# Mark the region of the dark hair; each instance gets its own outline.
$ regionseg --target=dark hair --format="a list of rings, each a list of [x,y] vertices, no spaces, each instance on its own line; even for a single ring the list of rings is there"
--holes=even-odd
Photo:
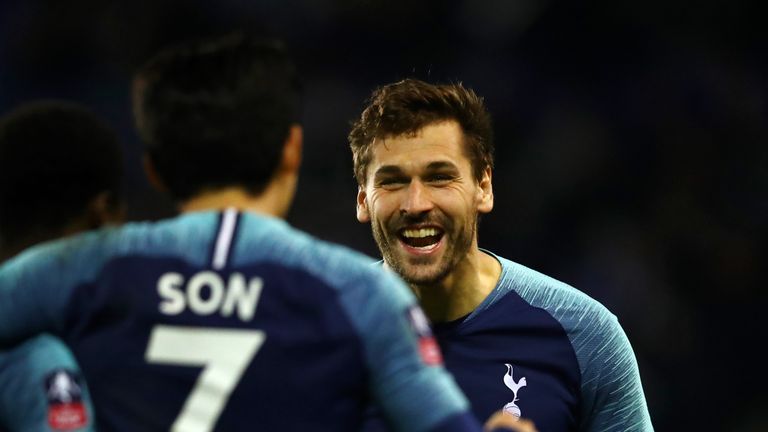
[[[92,199],[102,192],[109,192],[110,204],[120,204],[120,184],[122,177],[122,156],[118,138],[111,128],[86,108],[72,103],[60,101],[40,101],[20,106],[0,119],[0,235],[5,243],[19,247],[20,243],[32,243],[60,236],[67,225],[83,215]]]
[[[262,192],[275,172],[291,125],[299,122],[301,87],[295,66],[281,43],[274,40],[251,39],[239,34],[215,39],[190,43],[161,51],[139,71],[134,81],[134,109],[138,128],[148,153],[159,175],[174,199],[185,200],[205,190],[237,185],[254,194]]]
[[[358,184],[365,184],[367,167],[370,162],[372,145],[375,140],[406,134],[414,134],[424,127],[441,121],[454,120],[459,124],[464,134],[465,148],[473,168],[473,174],[479,181],[486,167],[493,168],[493,136],[490,116],[481,98],[460,83],[439,85],[427,83],[416,79],[408,79],[387,85],[375,89],[359,119],[354,123],[348,138],[353,155],[354,171]]]

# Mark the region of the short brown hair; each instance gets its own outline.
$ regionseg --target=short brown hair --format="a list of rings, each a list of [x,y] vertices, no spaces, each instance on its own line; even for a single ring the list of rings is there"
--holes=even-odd
[[[413,135],[425,126],[447,120],[454,120],[459,124],[464,134],[465,147],[476,179],[480,180],[486,167],[493,167],[493,136],[490,116],[481,98],[472,90],[464,87],[461,83],[453,84],[432,84],[414,79],[407,79],[402,81],[386,85],[375,89],[359,119],[355,121],[348,137],[353,156],[354,172],[358,184],[363,185],[366,179],[366,171],[371,158],[371,147],[376,139],[398,136],[405,134]]]

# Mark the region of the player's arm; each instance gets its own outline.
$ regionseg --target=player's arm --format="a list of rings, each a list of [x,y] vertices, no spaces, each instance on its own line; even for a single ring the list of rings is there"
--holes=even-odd
[[[424,316],[407,287],[389,271],[376,268],[372,279],[359,281],[363,285],[376,285],[375,289],[357,291],[358,298],[346,298],[347,310],[354,310],[354,320],[366,351],[372,396],[386,422],[393,430],[418,432],[437,431],[455,432],[480,431],[482,427],[469,411],[468,402],[442,364],[441,355]]]
[[[93,412],[88,393],[74,358],[60,340],[48,335],[41,335],[5,352],[0,352],[0,430],[11,432],[32,432],[61,431],[86,432],[93,431]]]
[[[49,244],[32,248],[13,259],[6,262],[0,266],[0,349],[5,349],[43,332],[58,333],[63,325],[65,306],[69,295],[66,279],[69,257],[65,256],[66,252],[59,244]]]
[[[588,369],[591,376],[596,376],[594,388],[589,391],[594,392],[592,405],[589,412],[584,413],[585,422],[581,430],[592,432],[618,431],[627,432],[648,432],[653,430],[642,386],[638,367],[635,355],[628,339],[615,316],[610,315],[609,319],[599,322],[599,331],[603,333],[602,346],[594,350],[595,354],[591,360]]]

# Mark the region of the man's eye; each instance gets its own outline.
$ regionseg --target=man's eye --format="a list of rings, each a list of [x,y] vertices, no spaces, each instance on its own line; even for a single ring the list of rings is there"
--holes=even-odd
[[[396,186],[405,184],[408,182],[406,179],[400,178],[390,178],[388,179],[382,179],[379,183],[380,186]]]
[[[450,181],[453,179],[453,176],[445,174],[435,174],[429,178],[429,181],[437,183],[442,183]]]

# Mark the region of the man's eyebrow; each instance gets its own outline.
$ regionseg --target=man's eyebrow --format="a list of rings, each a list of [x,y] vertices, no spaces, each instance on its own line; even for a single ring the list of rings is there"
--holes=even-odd
[[[447,161],[436,161],[428,164],[426,168],[428,170],[433,171],[445,169],[458,170],[458,168],[454,163]]]
[[[380,167],[373,173],[374,177],[385,176],[395,176],[404,174],[402,168],[396,165],[384,165]],[[449,161],[435,161],[430,163],[426,166],[425,171],[429,171],[452,170],[457,171],[458,167],[453,163]]]
[[[403,172],[401,168],[395,165],[384,165],[380,167],[374,172],[375,177],[376,176],[383,175],[395,175],[402,174]]]

